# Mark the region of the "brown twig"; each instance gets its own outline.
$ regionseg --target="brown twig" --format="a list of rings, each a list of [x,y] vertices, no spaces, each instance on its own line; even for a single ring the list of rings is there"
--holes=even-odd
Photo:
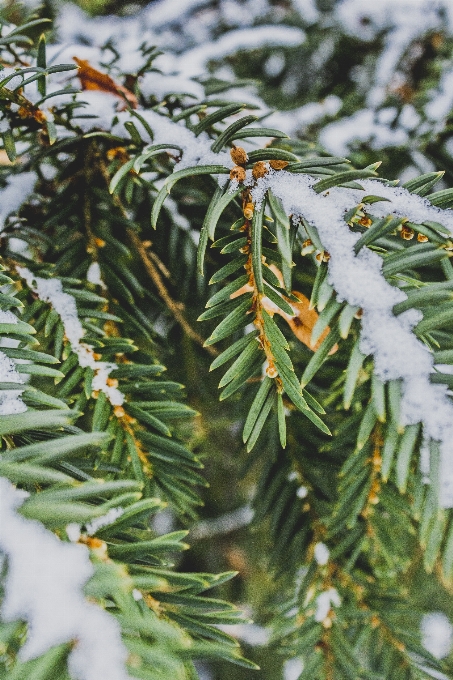
[[[184,331],[192,340],[204,347],[207,352],[213,356],[218,356],[217,350],[211,346],[204,346],[204,338],[194,330],[184,316],[177,302],[171,297],[164,284],[160,273],[148,255],[147,251],[139,237],[133,229],[129,228],[127,231],[128,236],[135,248],[147,272],[155,285],[160,296],[164,302]]]
[[[92,228],[91,211],[91,203],[88,188],[90,186],[92,179],[92,151],[89,145],[85,155],[84,164],[84,177],[86,185],[84,193],[84,202],[83,207],[84,223],[87,235],[88,242],[86,251],[96,259],[96,242]]]
[[[171,274],[167,267],[165,265],[160,259],[153,251],[149,250],[147,252],[149,257],[154,263],[158,268],[166,279],[170,279],[171,278]],[[146,242],[142,242],[144,243],[142,244],[148,248],[148,246],[146,246]]]

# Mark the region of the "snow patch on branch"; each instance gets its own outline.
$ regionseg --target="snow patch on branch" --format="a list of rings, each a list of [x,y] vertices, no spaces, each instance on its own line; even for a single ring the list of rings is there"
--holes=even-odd
[[[314,556],[317,563],[321,566],[325,566],[328,561],[330,552],[326,545],[322,542],[318,542],[314,548]]]
[[[77,96],[79,100],[87,103],[91,118],[74,118],[83,132],[88,132],[95,128],[106,130],[119,137],[128,138],[128,133],[124,123],[133,122],[137,128],[143,140],[153,145],[166,144],[174,144],[182,148],[182,156],[175,166],[175,171],[201,164],[223,164],[229,167],[233,166],[228,152],[215,153],[211,149],[212,141],[206,133],[202,133],[198,137],[184,125],[184,121],[174,122],[169,118],[151,110],[141,109],[136,110],[140,118],[131,114],[127,111],[117,111],[118,98],[108,92],[94,91],[84,91]],[[178,150],[168,149],[174,155],[178,155]]]
[[[27,639],[19,654],[23,661],[38,657],[54,646],[76,640],[76,644],[69,655],[68,664],[72,676],[78,680],[98,680],[103,677],[112,680],[131,680],[125,669],[127,651],[122,642],[120,627],[113,617],[100,607],[87,601],[83,593],[83,587],[94,572],[86,546],[62,542],[38,521],[23,518],[17,511],[27,494],[18,490],[5,478],[0,478],[0,550],[7,556],[8,566],[5,587],[5,596],[1,612],[3,620],[10,621],[25,619],[29,625]]]
[[[164,75],[153,71],[144,74],[140,82],[140,89],[142,94],[146,97],[154,96],[161,100],[169,94],[177,93],[180,94],[185,94],[200,100],[204,99],[204,87],[195,81],[180,75]]]
[[[258,205],[263,200],[266,190],[271,189],[282,201],[287,214],[302,216],[316,227],[322,242],[329,254],[329,281],[336,292],[338,301],[346,300],[349,304],[363,309],[360,349],[366,355],[373,354],[375,372],[383,381],[402,380],[401,418],[404,425],[422,423],[425,437],[441,442],[441,501],[444,507],[453,507],[453,405],[448,395],[448,386],[430,383],[430,377],[434,370],[433,356],[423,343],[416,338],[411,328],[423,317],[419,310],[409,310],[397,316],[392,313],[393,306],[407,297],[403,291],[387,282],[382,272],[383,260],[379,255],[364,247],[356,256],[353,248],[360,235],[351,232],[344,219],[345,212],[361,202],[363,191],[333,188],[326,194],[316,194],[311,187],[317,180],[308,176],[292,174],[286,171],[272,172],[257,181],[257,187],[252,191],[253,199]],[[373,204],[373,214],[384,216],[392,213],[419,224],[427,220],[439,221],[453,231],[453,213],[449,210],[441,210],[430,205],[428,201],[401,188],[388,187],[374,180],[366,180],[362,182],[366,194],[376,194],[388,199],[385,203]]]
[[[28,409],[20,397],[21,393],[25,388],[25,386],[17,390],[4,390],[0,391],[0,416],[22,413]],[[14,360],[8,357],[0,350],[0,383],[18,383],[18,386],[24,382],[23,377],[17,372]],[[0,323],[17,324],[18,320],[16,316],[10,311],[4,311],[0,310]]]
[[[149,24],[156,28],[160,28],[166,26],[175,22],[179,23],[190,13],[207,5],[210,0],[186,0],[182,6],[180,0],[159,0],[148,7],[146,11],[146,18]]]
[[[87,271],[86,277],[88,282],[94,285],[98,285],[103,289],[107,288],[103,280],[102,280],[100,267],[97,261],[91,263]]]
[[[240,29],[229,32],[213,42],[208,42],[189,50],[180,56],[174,58],[174,68],[182,75],[189,77],[194,77],[202,75],[206,72],[206,66],[209,61],[221,60],[227,56],[240,51],[247,51],[269,47],[295,47],[305,42],[305,33],[300,29],[286,26],[264,25],[252,28]]]
[[[40,299],[51,304],[58,313],[64,326],[65,334],[71,346],[72,351],[77,355],[80,366],[84,368],[92,368],[95,374],[92,383],[93,391],[103,391],[113,406],[122,405],[124,401],[124,396],[117,387],[108,384],[111,371],[118,367],[114,363],[97,361],[94,356],[93,348],[82,341],[84,330],[77,313],[76,303],[74,297],[64,292],[61,281],[56,278],[46,279],[35,276],[31,271],[23,267],[16,267],[19,275],[24,278],[30,288],[35,291]]]
[[[451,111],[453,104],[453,69],[449,69],[442,74],[437,90],[432,93],[430,100],[425,106],[425,112],[429,119],[438,123],[444,123]]]
[[[304,130],[309,126],[320,122],[325,118],[329,116],[334,116],[338,113],[342,106],[342,102],[340,98],[331,94],[326,97],[322,102],[311,102],[300,107],[289,111],[279,111],[272,114],[265,121],[271,126],[279,129],[291,136],[296,136],[297,133]]]
[[[112,508],[104,515],[94,519],[86,525],[87,534],[90,536],[95,534],[98,530],[102,528],[110,525],[116,521],[124,512],[124,509],[120,507]]]
[[[315,621],[322,622],[328,617],[329,613],[333,606],[339,607],[341,604],[341,599],[339,593],[335,588],[331,587],[319,594],[316,599],[316,609],[314,617]]]
[[[336,17],[345,31],[352,35],[359,35],[363,39],[373,40],[381,32],[385,32],[384,47],[378,58],[374,75],[374,82],[367,95],[368,106],[376,107],[382,104],[386,97],[388,88],[397,74],[395,73],[401,58],[411,42],[435,29],[445,30],[446,22],[451,32],[453,25],[453,9],[450,0],[382,0],[364,3],[363,0],[341,0],[336,11]]]
[[[423,646],[434,656],[439,659],[446,657],[449,653],[451,649],[453,640],[453,628],[447,616],[441,612],[432,612],[423,616],[421,624],[422,642]]]
[[[12,214],[17,212],[22,205],[29,197],[32,194],[37,177],[36,172],[27,172],[23,173],[9,175],[6,187],[0,189],[0,232],[3,230],[7,217]]]
[[[151,110],[139,110],[140,115],[150,127],[153,133],[153,138],[151,139],[148,132],[139,119],[130,115],[126,110],[117,114],[118,123],[111,130],[112,134],[127,138],[126,122],[132,119],[144,140],[149,140],[153,145],[170,143],[180,146],[183,152],[182,158],[175,166],[174,170],[178,171],[184,168],[199,165],[223,164],[228,167],[233,166],[228,152],[215,153],[211,149],[212,141],[205,132],[196,137],[194,133],[186,127],[183,122],[177,123]],[[178,154],[177,150],[171,153]]]
[[[400,126],[391,127],[389,123],[393,123],[381,115],[387,113],[389,109],[384,109],[377,113],[371,109],[361,109],[350,116],[331,123],[324,127],[320,134],[320,142],[330,153],[341,156],[347,155],[349,151],[349,144],[360,141],[367,143],[375,151],[383,148],[404,146],[408,141],[408,131]],[[394,113],[393,119],[396,115],[396,109],[391,108]]]

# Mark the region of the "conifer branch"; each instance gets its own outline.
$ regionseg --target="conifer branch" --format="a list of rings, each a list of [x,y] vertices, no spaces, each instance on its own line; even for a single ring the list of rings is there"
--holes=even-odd
[[[132,229],[128,228],[128,236],[140,258],[148,274],[155,285],[160,296],[179,324],[187,336],[197,344],[204,348],[211,356],[217,356],[218,352],[213,346],[204,346],[204,338],[194,330],[181,311],[181,303],[176,302],[171,296],[165,286],[161,275],[149,256],[145,247],[136,232]]]
[[[149,256],[146,248],[138,235],[130,226],[127,230],[128,237],[140,258],[147,273],[153,282],[157,290],[159,295],[187,336],[197,344],[202,347],[212,356],[218,356],[218,351],[210,346],[205,346],[203,337],[195,331],[185,317],[181,310],[181,304],[175,301],[169,293],[157,268]],[[108,188],[111,180],[104,162],[99,153],[97,153],[98,162],[103,177]],[[125,219],[127,219],[127,212],[123,205],[119,196],[116,192],[113,196],[113,201]]]

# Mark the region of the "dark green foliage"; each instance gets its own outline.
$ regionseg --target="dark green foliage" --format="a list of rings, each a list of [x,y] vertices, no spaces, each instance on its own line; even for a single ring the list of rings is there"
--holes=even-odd
[[[34,199],[25,202],[3,231],[0,309],[15,314],[18,323],[0,323],[0,336],[18,342],[1,350],[30,379],[22,393],[27,412],[0,416],[2,447],[0,474],[31,494],[19,511],[67,540],[66,526],[78,522],[96,570],[84,592],[119,619],[133,677],[191,680],[197,677],[193,659],[229,660],[250,672],[256,665],[243,657],[235,639],[217,626],[247,621],[231,603],[205,592],[218,585],[233,599],[236,567],[267,583],[265,597],[253,596],[274,629],[271,649],[305,661],[300,679],[418,680],[453,671],[449,660],[437,661],[421,646],[416,584],[410,580],[419,561],[438,589],[453,583],[453,511],[439,506],[440,454],[436,441],[425,442],[419,424],[403,425],[400,380],[382,382],[360,344],[361,310],[338,297],[328,273],[328,257],[316,225],[287,214],[280,199],[267,188],[260,204],[252,203],[252,182],[223,182],[230,171],[223,159],[177,170],[178,139],[154,145],[152,126],[142,114],[153,108],[167,122],[172,119],[219,154],[241,139],[275,138],[270,145],[249,152],[243,169],[263,170],[256,163],[283,161],[285,172],[310,175],[315,193],[361,188],[360,181],[377,175],[378,163],[351,161],[267,128],[252,128],[256,115],[237,116],[247,106],[224,100],[195,102],[181,94],[147,103],[136,82],[141,109],[131,111],[122,137],[102,129],[84,134],[73,117],[75,101],[55,109],[55,122],[38,120],[35,106],[19,121],[10,103],[24,105],[23,94],[0,82],[2,112],[11,125],[3,134],[3,147],[11,161],[17,157],[16,140],[30,144],[26,160],[0,170],[2,180],[30,169],[37,173]],[[344,218],[356,235],[355,254],[368,249],[381,256],[383,276],[408,296],[392,308],[395,316],[416,308],[424,313],[414,330],[439,364],[453,364],[451,234],[438,222],[413,223],[391,212],[384,218],[373,215],[373,205],[387,199],[366,195]],[[207,538],[204,561],[181,556],[188,546],[184,541],[206,498],[212,512],[221,488],[228,511],[252,486],[257,558],[243,558],[231,549],[227,571],[216,537]],[[105,389],[96,388],[96,366],[81,363],[57,307],[40,298],[19,266],[41,278],[59,281],[74,301],[93,360],[112,363]],[[1,674],[9,678],[66,677],[67,645],[53,649],[25,665],[18,658],[26,624],[1,624]],[[443,209],[451,207],[452,189],[431,192],[443,174],[433,171],[404,183],[408,191]],[[44,38],[26,48],[35,66],[23,69],[25,79],[34,79],[44,102],[47,74],[67,67],[47,66]],[[86,524],[118,506],[125,512],[89,537]],[[159,532],[159,516],[164,507],[171,512],[175,530]],[[430,446],[430,485],[419,468],[424,445]],[[221,410],[214,403],[215,386],[208,373],[208,354],[220,391]],[[453,386],[451,375],[437,370],[430,381]],[[240,473],[237,466],[240,432],[247,454]],[[98,265],[103,284],[87,282],[87,272]],[[113,404],[106,387],[121,390],[125,402]],[[219,576],[200,571],[200,563],[223,569]],[[352,62],[355,41],[348,37],[344,51]],[[22,42],[21,34],[11,32],[4,46]],[[29,248],[18,253],[11,238],[21,238]],[[2,382],[1,390],[14,391],[18,383]],[[347,90],[348,82],[340,77],[337,88]],[[42,169],[52,166],[52,180]],[[300,334],[306,324],[309,340]]]

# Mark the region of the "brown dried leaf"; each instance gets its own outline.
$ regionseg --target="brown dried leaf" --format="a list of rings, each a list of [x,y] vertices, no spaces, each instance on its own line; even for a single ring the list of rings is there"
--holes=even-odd
[[[319,317],[318,313],[314,309],[310,309],[309,304],[309,299],[304,295],[296,290],[291,292],[299,299],[298,303],[288,300],[295,312],[295,317],[284,316],[294,334],[297,338],[313,351],[316,351],[330,331],[328,326],[314,345],[311,339],[313,329]]]
[[[13,164],[13,163],[8,157],[5,150],[4,152],[3,148],[1,151],[0,149],[0,166],[8,166]]]
[[[286,320],[296,337],[310,349],[316,351],[330,331],[329,327],[326,328],[318,340],[314,345],[311,341],[311,334],[319,316],[315,309],[310,309],[308,298],[303,294],[293,289],[292,294],[300,300],[296,303],[283,296],[293,309],[296,314],[292,317],[279,310],[274,310],[278,313]],[[282,285],[283,283],[283,277],[280,271],[273,263],[270,268],[277,277]],[[330,354],[335,353],[338,348],[337,344],[331,350]]]
[[[291,300],[283,295],[282,296],[294,310],[294,316],[291,316],[278,308],[269,298],[264,297],[260,300],[263,307],[271,317],[277,313],[287,322],[295,336],[312,351],[316,351],[330,331],[329,327],[326,328],[316,343],[312,343],[311,337],[313,329],[319,317],[318,313],[314,309],[310,309],[309,300],[304,294],[297,291],[292,291],[293,295],[298,298],[299,302],[295,302]],[[232,299],[254,290],[250,284],[246,284],[240,289],[229,297]],[[269,267],[282,283],[283,279],[281,272],[274,264]],[[335,345],[330,352],[331,355],[337,351],[339,345]]]
[[[81,84],[83,90],[96,90],[109,93],[127,101],[133,109],[138,108],[138,101],[135,95],[129,90],[123,86],[115,82],[109,75],[101,72],[91,66],[87,60],[78,59],[77,57],[72,57],[79,67],[78,74]]]

